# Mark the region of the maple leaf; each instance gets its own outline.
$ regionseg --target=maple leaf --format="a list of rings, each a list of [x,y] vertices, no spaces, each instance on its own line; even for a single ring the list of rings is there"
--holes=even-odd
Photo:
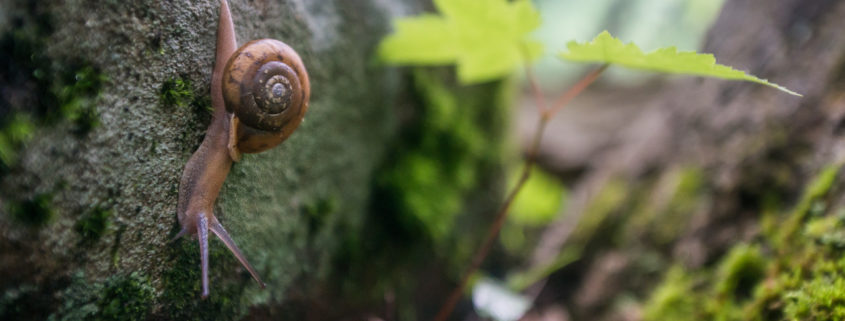
[[[465,84],[484,82],[508,75],[524,63],[534,60],[542,53],[542,44],[529,38],[528,34],[540,25],[540,15],[529,0],[508,1],[504,0],[434,0],[435,5],[441,15],[427,14],[395,20],[395,32],[384,39],[379,47],[379,55],[386,63],[401,65],[457,65],[458,80]]]
[[[701,54],[689,51],[679,51],[674,47],[661,48],[646,54],[633,43],[626,44],[614,37],[609,32],[605,31],[588,43],[569,42],[567,46],[568,51],[560,53],[559,57],[570,61],[613,64],[633,69],[647,70],[664,73],[693,75],[733,80],[749,81],[772,87],[793,95],[803,96],[784,87],[727,66],[718,64],[712,54]]]

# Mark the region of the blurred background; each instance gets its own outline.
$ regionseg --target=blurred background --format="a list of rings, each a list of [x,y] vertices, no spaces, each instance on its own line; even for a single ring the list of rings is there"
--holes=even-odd
[[[40,1],[0,0],[0,320],[429,320],[437,313],[468,267],[524,161],[538,118],[534,98],[521,72],[507,78],[470,86],[459,85],[452,67],[388,68],[375,59],[376,48],[398,18],[435,10],[426,0],[229,1],[239,42],[266,37],[283,40],[299,52],[308,69],[312,90],[310,109],[301,127],[282,146],[246,157],[232,167],[214,212],[269,286],[260,290],[221,242],[211,241],[211,297],[200,300],[199,245],[187,240],[167,243],[179,231],[176,210],[180,174],[211,122],[209,90],[219,6],[218,1]],[[845,36],[845,2],[833,0],[606,0],[598,1],[534,0],[544,22],[533,36],[546,45],[546,55],[532,67],[547,99],[554,99],[596,66],[571,64],[552,57],[571,41],[588,41],[604,30],[647,51],[666,46],[715,54],[718,61],[803,93],[800,99],[757,84],[633,72],[612,67],[552,120],[545,132],[531,177],[519,195],[491,251],[459,301],[449,320],[837,320],[845,318],[845,260],[842,164],[845,111]]]

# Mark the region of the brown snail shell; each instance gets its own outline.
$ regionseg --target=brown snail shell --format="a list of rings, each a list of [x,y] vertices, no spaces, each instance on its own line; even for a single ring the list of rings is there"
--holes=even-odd
[[[298,54],[290,47],[281,41],[270,39],[261,39],[248,42],[232,54],[224,70],[223,79],[223,96],[227,111],[234,114],[231,129],[237,141],[230,141],[230,149],[236,147],[235,153],[257,153],[278,145],[291,135],[301,122],[307,110],[310,96],[310,86],[307,72]]]

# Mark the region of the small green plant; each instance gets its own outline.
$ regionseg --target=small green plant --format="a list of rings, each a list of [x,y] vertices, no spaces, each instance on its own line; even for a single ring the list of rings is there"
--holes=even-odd
[[[600,66],[585,76],[551,104],[547,104],[529,67],[543,53],[543,45],[530,37],[530,33],[541,25],[540,16],[529,0],[486,0],[433,0],[439,14],[426,14],[395,20],[395,32],[383,40],[378,50],[380,59],[389,64],[415,66],[456,65],[459,82],[469,85],[499,79],[509,75],[519,68],[524,69],[540,111],[540,117],[525,163],[517,181],[505,198],[487,235],[459,284],[438,313],[434,320],[446,320],[463,293],[465,287],[490,250],[501,229],[517,195],[525,185],[532,171],[534,160],[547,123],[570,101],[592,83],[611,65],[662,73],[692,75],[753,82],[772,87],[792,95],[802,96],[784,87],[717,63],[713,55],[690,52],[679,52],[675,47],[663,48],[645,54],[633,43],[626,44],[604,31],[588,43],[569,42],[566,51],[558,53],[557,57],[571,62],[599,64]]]
[[[179,78],[174,78],[164,82],[161,87],[160,92],[161,99],[167,106],[186,107],[194,100],[194,95],[191,86],[190,80]]]

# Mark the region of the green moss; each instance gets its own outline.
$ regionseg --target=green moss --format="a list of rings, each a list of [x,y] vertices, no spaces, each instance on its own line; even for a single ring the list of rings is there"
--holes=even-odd
[[[675,266],[668,271],[660,285],[653,291],[643,309],[644,320],[656,321],[663,320],[745,320],[745,312],[759,283],[764,277],[767,262],[757,246],[742,244],[733,248],[722,260],[714,271],[705,270],[694,272]]]
[[[8,90],[27,97],[13,101],[2,101],[16,111],[29,113],[42,125],[51,125],[61,121],[71,121],[76,125],[75,131],[79,134],[85,134],[97,125],[98,119],[95,103],[107,78],[89,63],[71,58],[61,61],[53,60],[45,54],[43,41],[46,35],[24,29],[3,36],[0,40],[0,48],[15,47],[15,49],[0,53],[0,60],[8,60],[14,64],[6,73],[0,72],[0,84],[9,83]],[[18,87],[28,82],[35,83],[34,90]],[[25,101],[27,105],[17,105]]]
[[[826,167],[807,186],[804,193],[793,210],[789,212],[786,224],[777,225],[778,216],[770,206],[763,208],[768,214],[761,216],[764,223],[773,225],[763,228],[771,235],[749,244],[734,245],[715,267],[704,267],[681,274],[674,269],[667,274],[663,282],[653,293],[644,308],[645,320],[836,320],[845,319],[845,260],[842,253],[845,246],[845,209],[831,209],[826,196],[834,186],[840,166],[836,164]]]
[[[137,272],[134,272],[127,276],[112,277],[106,282],[105,286],[100,295],[97,305],[100,310],[93,320],[145,320],[151,309],[154,298],[154,290],[150,284],[148,279]]]
[[[58,59],[48,56],[45,43],[53,31],[50,15],[44,12],[37,6],[25,6],[32,11],[22,16],[13,15],[10,19],[13,23],[13,28],[7,33],[0,35],[0,88],[4,88],[4,95],[0,95],[0,161],[5,168],[16,165],[17,155],[32,135],[35,127],[51,126],[61,122],[68,121],[74,124],[73,132],[82,136],[98,125],[99,119],[95,104],[103,85],[107,80],[93,65],[74,57],[65,57]]]
[[[97,304],[99,294],[103,288],[103,283],[97,282],[91,282],[85,276],[84,271],[77,271],[69,276],[69,284],[63,290],[59,292],[58,298],[61,302],[57,309],[51,313],[47,319],[48,321],[93,320],[100,310]]]
[[[96,109],[95,101],[99,96],[103,84],[108,80],[106,76],[102,74],[90,65],[81,64],[66,71],[63,80],[55,93],[60,103],[60,111],[63,118],[72,121],[75,125],[75,133],[81,136],[86,134],[99,125],[99,115]]]
[[[717,271],[717,280],[719,281],[715,286],[715,294],[721,298],[727,298],[736,301],[740,301],[750,297],[755,286],[764,276],[766,261],[757,246],[741,244],[733,247],[720,264]]]
[[[84,272],[78,271],[71,276],[69,285],[59,293],[61,304],[47,319],[52,321],[67,320],[88,320],[99,321],[122,320],[147,320],[155,299],[155,291],[150,282],[149,278],[138,272],[134,272],[130,274],[119,274],[111,276],[103,282],[93,282],[85,277]]]
[[[815,203],[822,199],[829,192],[839,173],[841,166],[840,164],[834,164],[826,167],[816,176],[806,189],[800,200],[790,215],[789,220],[785,223],[780,235],[779,242],[788,242],[800,229],[801,224],[806,218],[813,208]]]
[[[189,106],[195,99],[190,80],[181,78],[176,78],[165,81],[162,85],[160,91],[160,98],[163,103],[168,106],[182,107],[183,108]]]
[[[42,193],[34,196],[30,199],[18,202],[13,201],[9,201],[8,206],[8,210],[12,218],[17,222],[30,227],[40,227],[45,225],[50,222],[54,215],[54,210],[52,206],[52,201],[53,195],[50,193]]]
[[[319,198],[303,206],[302,211],[306,216],[308,221],[309,235],[314,235],[324,224],[330,215],[336,211],[337,207],[337,202],[335,198]]]
[[[35,127],[34,123],[28,115],[24,113],[16,113],[7,118],[5,124],[0,125],[0,162],[5,166],[14,166],[17,161],[18,151],[32,138]]]
[[[841,208],[837,215],[815,218],[807,222],[804,227],[804,236],[818,244],[832,247],[838,249],[845,249],[845,225],[845,211]]]
[[[164,311],[169,311],[168,315],[155,315],[154,319],[193,320],[231,320],[236,319],[244,312],[243,307],[248,306],[241,303],[243,288],[253,282],[247,273],[241,270],[241,278],[230,277],[239,273],[239,264],[224,245],[209,238],[209,270],[210,296],[204,300],[200,298],[201,288],[200,253],[198,243],[189,239],[183,239],[175,242],[169,248],[170,265],[162,276],[164,290],[159,298],[159,304],[164,306]]]
[[[819,276],[802,285],[800,289],[786,293],[785,297],[786,305],[783,312],[788,320],[845,320],[845,279],[840,273],[828,276]]]
[[[74,227],[74,229],[80,236],[83,244],[84,243],[90,244],[99,240],[109,225],[109,220],[112,214],[111,210],[97,206],[82,216],[77,222]]]
[[[665,277],[661,284],[654,290],[649,300],[643,310],[643,320],[696,320],[696,317],[699,313],[699,308],[696,296],[694,294],[693,283],[691,278],[680,266],[674,266],[667,272]]]

